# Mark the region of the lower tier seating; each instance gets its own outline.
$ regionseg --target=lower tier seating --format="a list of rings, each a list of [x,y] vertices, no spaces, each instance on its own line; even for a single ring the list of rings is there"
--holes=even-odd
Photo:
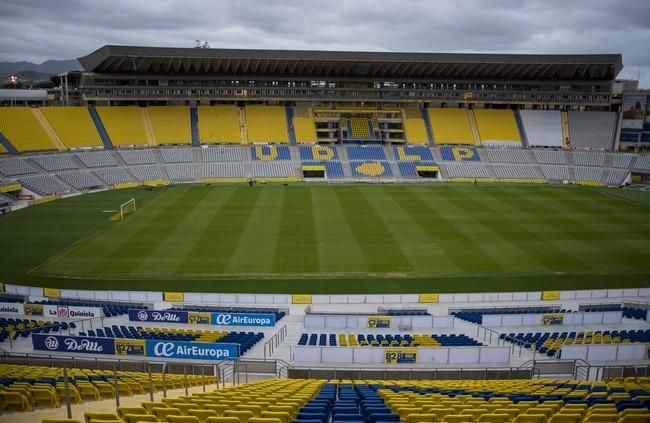
[[[481,346],[482,344],[475,340],[463,334],[439,335],[421,335],[417,334],[413,335],[407,334],[403,335],[399,334],[394,335],[388,334],[370,334],[366,335],[362,334],[311,334],[303,333],[299,340],[298,345],[309,346],[340,346],[361,347],[365,346],[382,347],[405,347],[466,346]]]

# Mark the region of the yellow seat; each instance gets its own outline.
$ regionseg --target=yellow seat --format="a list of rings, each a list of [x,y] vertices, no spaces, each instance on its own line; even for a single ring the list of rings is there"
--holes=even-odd
[[[141,405],[148,413],[152,413],[152,409],[155,408],[166,408],[169,406],[163,402],[159,402],[145,401],[147,402],[142,402]]]
[[[225,413],[225,417],[234,417],[238,418],[240,423],[247,423],[250,418],[254,417],[252,412],[250,411],[249,411],[227,410]]]
[[[254,417],[260,417],[261,415],[262,409],[260,406],[256,405],[242,405],[244,404],[236,406],[236,410],[252,411]]]
[[[218,416],[217,412],[213,410],[197,409],[193,409],[188,411],[188,415],[198,417],[201,422],[202,423],[208,422],[207,421],[208,417],[218,417]]]
[[[546,415],[542,414],[528,414],[524,413],[517,416],[514,421],[516,423],[546,423],[547,419]]]
[[[60,406],[58,397],[57,397],[56,393],[53,388],[47,389],[41,389],[33,388],[31,391],[33,396],[34,404],[39,407],[56,408]]]
[[[82,423],[78,420],[74,419],[44,419],[40,422],[43,423]]]
[[[616,422],[617,418],[617,414],[607,414],[591,413],[593,414],[589,414],[584,418],[583,423],[597,423]]]
[[[200,409],[198,405],[193,403],[175,403],[174,407],[179,409],[183,415],[189,415],[189,411],[193,409]]]
[[[508,415],[509,421],[512,421],[519,413],[520,415],[520,410],[515,408],[499,408],[493,411],[494,414],[504,414]]]
[[[200,421],[198,417],[192,416],[169,416],[167,421],[170,423],[200,423]]]
[[[281,420],[276,418],[266,418],[254,417],[249,419],[249,423],[281,423]]]
[[[580,423],[582,419],[582,415],[575,413],[570,414],[568,413],[557,413],[550,418],[550,423]]]
[[[436,421],[436,415],[434,414],[428,414],[424,413],[426,414],[411,414],[407,416],[406,422],[409,423],[427,423]]]
[[[509,415],[504,413],[505,414],[498,414],[494,413],[496,414],[484,414],[479,417],[478,422],[493,423],[506,423],[510,421],[511,421],[511,419]]]
[[[405,407],[398,407],[396,410],[397,414],[399,414],[400,420],[406,421],[408,416],[411,414],[422,414],[423,412],[422,408],[413,407],[409,407],[403,406]]]
[[[4,405],[4,409],[8,410],[21,411],[31,411],[32,407],[31,403],[26,395],[16,391],[5,391],[0,393],[0,400]]]
[[[263,418],[274,418],[278,419],[283,423],[290,423],[291,421],[291,416],[288,412],[274,411],[262,411],[261,416]]]
[[[473,417],[469,415],[448,415],[441,421],[448,423],[469,423],[473,422]]]
[[[146,414],[142,415],[143,414],[126,414],[123,418],[124,422],[127,423],[153,422],[159,422],[159,421],[155,416]]]
[[[116,415],[111,413],[99,412],[86,412],[85,411],[84,416],[86,423],[89,423],[94,420],[96,421],[107,420],[120,420],[120,418]]]
[[[124,423],[124,420],[117,418],[119,419],[113,420],[90,420],[89,423]]]
[[[218,416],[224,416],[225,411],[231,409],[228,405],[222,404],[208,404],[204,406],[204,409],[209,410],[216,411]]]
[[[146,409],[143,407],[135,407],[121,406],[117,408],[117,409],[119,417],[124,418],[127,414],[136,415],[146,415],[147,413]]]
[[[273,405],[268,407],[267,411],[278,412],[286,412],[293,416],[295,411],[293,406],[287,406],[281,405],[283,406],[277,405]]]
[[[176,408],[162,407],[155,407],[150,410],[149,411],[161,421],[167,421],[168,416],[177,415],[182,415],[182,414],[180,410]]]
[[[627,415],[622,417],[617,420],[617,423],[649,423],[650,421],[650,414],[629,414]]]
[[[207,423],[240,423],[240,419],[237,417],[228,417],[221,416],[217,417],[209,417],[207,421]]]
[[[468,415],[472,416],[473,420],[478,420],[479,417],[484,414],[486,414],[489,412],[485,409],[479,408],[475,409],[466,409],[464,410],[459,414],[464,415]]]

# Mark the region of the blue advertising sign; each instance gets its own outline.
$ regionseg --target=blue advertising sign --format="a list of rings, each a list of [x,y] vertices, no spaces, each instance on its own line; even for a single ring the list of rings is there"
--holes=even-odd
[[[136,309],[129,309],[129,321],[154,322],[181,323],[188,323],[188,311],[164,310],[158,311],[154,310]]]
[[[146,356],[151,357],[184,359],[207,360],[219,360],[234,359],[238,358],[239,348],[239,344],[219,343],[208,343],[158,340],[146,340]]]
[[[75,353],[100,354],[107,354],[111,355],[115,354],[115,344],[113,338],[82,337],[78,336],[68,336],[41,334],[32,334],[32,342],[34,350],[45,351],[51,351]]]
[[[218,312],[213,312],[211,320],[212,325],[231,326],[275,326],[275,314],[268,313],[240,313]]]

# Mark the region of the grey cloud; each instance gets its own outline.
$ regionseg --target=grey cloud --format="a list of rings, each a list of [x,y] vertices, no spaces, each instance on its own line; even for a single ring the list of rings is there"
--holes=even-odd
[[[435,0],[284,0],[240,0],[236,1],[206,0],[85,0],[0,0],[0,61],[61,59],[82,56],[105,44],[124,44],[170,46],[191,46],[195,39],[207,40],[213,47],[236,48],[466,52],[531,53],[623,53],[625,68],[620,77],[636,78],[640,73],[643,85],[650,86],[650,2],[639,0],[469,0],[457,1]]]

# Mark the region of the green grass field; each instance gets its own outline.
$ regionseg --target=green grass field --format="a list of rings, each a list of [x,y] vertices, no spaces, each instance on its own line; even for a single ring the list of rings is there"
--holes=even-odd
[[[220,186],[183,185],[147,190],[140,188],[81,196],[38,206],[0,217],[0,281],[71,288],[230,292],[326,293],[413,292],[472,292],[650,286],[650,193],[628,191],[554,186],[464,185],[300,185]],[[109,222],[110,211],[131,197],[137,198],[138,211],[121,222]]]

